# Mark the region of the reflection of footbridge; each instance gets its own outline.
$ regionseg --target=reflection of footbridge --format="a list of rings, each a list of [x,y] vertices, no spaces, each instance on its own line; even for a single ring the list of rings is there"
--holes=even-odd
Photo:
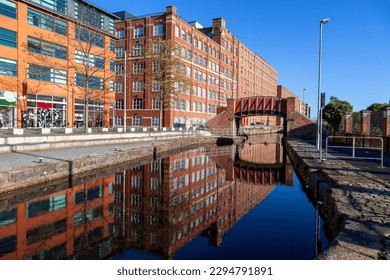
[[[292,178],[293,172],[291,166],[284,163],[283,148],[279,140],[273,142],[268,140],[266,141],[253,141],[241,147],[237,146],[230,146],[216,149],[210,148],[206,149],[205,153],[211,157],[222,168],[226,170],[226,179],[231,181],[236,180],[252,184],[265,185],[276,185],[282,183],[289,185],[292,185]]]
[[[256,164],[242,161],[234,162],[234,169],[233,167],[234,174],[234,178],[240,181],[243,181],[248,183],[252,183],[258,185],[273,185],[280,184],[285,181],[285,170],[283,164],[272,164],[268,165],[260,164]]]

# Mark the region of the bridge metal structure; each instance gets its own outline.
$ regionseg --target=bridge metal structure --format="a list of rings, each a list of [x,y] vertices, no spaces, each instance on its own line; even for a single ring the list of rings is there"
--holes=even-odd
[[[271,116],[282,117],[284,120],[284,132],[286,132],[287,104],[287,99],[283,98],[267,96],[254,96],[250,97],[242,98],[234,100],[234,109],[235,127],[236,131],[240,131],[241,119],[253,116]]]
[[[254,96],[252,97],[243,98],[235,100],[234,108],[234,112],[235,118],[243,118],[251,116],[268,115],[286,117],[287,113],[287,99],[283,98],[274,97],[266,96]]]

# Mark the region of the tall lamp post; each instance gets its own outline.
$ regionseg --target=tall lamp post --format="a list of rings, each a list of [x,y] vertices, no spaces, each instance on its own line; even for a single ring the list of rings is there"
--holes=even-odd
[[[305,93],[306,89],[303,89],[303,101],[302,99],[304,110],[303,114],[306,116],[306,112],[305,111],[306,107],[305,100]],[[300,106],[301,108],[303,107],[301,106]]]
[[[318,151],[320,148],[320,141],[322,141],[322,139],[320,139],[320,130],[322,129],[320,126],[320,117],[321,109],[320,111],[321,103],[321,78],[322,50],[322,25],[330,22],[330,18],[325,18],[327,19],[322,19],[320,22],[320,34],[319,53],[319,64],[318,83],[318,94],[317,121],[317,140],[316,147]]]

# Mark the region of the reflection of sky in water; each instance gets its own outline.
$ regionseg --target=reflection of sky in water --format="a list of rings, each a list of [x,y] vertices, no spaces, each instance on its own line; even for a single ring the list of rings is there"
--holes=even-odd
[[[303,191],[297,176],[294,175],[294,187],[288,187],[284,185],[279,185],[258,205],[241,218],[222,238],[222,245],[218,248],[209,245],[207,236],[199,236],[194,239],[175,254],[174,259],[287,259],[315,259],[315,210]],[[113,258],[115,259],[162,259],[158,256],[154,256],[130,249],[123,253]],[[321,238],[323,241],[323,248],[327,248],[327,241],[323,232],[321,232]]]

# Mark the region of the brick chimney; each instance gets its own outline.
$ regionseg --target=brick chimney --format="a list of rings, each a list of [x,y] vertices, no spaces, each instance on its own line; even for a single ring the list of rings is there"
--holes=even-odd
[[[224,30],[226,26],[226,21],[221,17],[219,18],[217,18],[213,19],[212,23],[212,27],[213,29],[218,28],[219,28],[220,31]]]
[[[169,14],[177,14],[177,8],[174,6],[167,6],[166,9],[166,13]]]

